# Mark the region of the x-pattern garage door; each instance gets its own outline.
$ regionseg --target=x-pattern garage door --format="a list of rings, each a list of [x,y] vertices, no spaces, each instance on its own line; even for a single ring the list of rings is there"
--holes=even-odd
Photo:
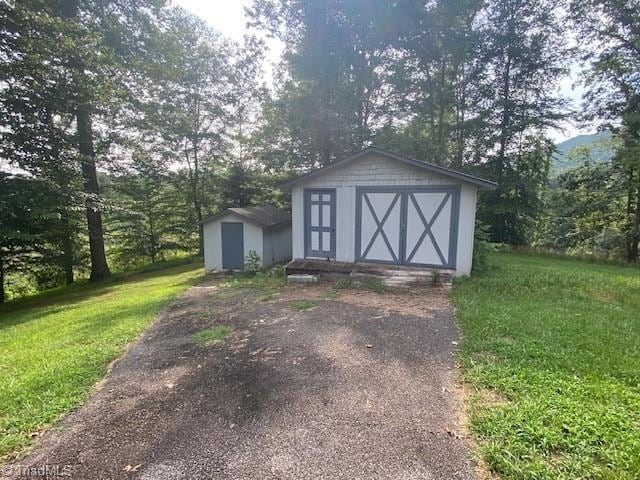
[[[362,261],[441,267],[455,267],[456,236],[455,234],[458,214],[459,192],[458,187],[435,187],[375,188],[358,188],[357,198],[356,259]]]

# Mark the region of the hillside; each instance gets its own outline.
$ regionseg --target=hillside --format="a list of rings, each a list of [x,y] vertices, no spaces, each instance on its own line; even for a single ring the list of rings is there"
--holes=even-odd
[[[598,160],[607,161],[611,159],[613,155],[612,149],[608,142],[612,135],[608,132],[600,132],[593,134],[579,135],[571,138],[560,143],[556,144],[557,151],[552,164],[552,173],[556,175],[565,171],[575,165],[569,157],[571,151],[577,147],[585,145],[591,149],[593,159]]]

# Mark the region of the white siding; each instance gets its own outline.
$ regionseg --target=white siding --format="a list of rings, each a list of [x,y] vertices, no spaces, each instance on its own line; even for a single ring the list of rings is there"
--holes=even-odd
[[[270,266],[273,263],[271,259],[273,255],[272,250],[273,246],[272,241],[272,233],[267,231],[263,231],[263,247],[262,252],[259,252],[261,259],[261,264],[263,268]]]
[[[206,271],[216,271],[222,269],[221,242],[221,234],[220,221],[214,221],[208,222],[203,225],[204,235],[204,263]]]
[[[468,275],[471,273],[472,263],[476,211],[477,188],[475,185],[463,182],[460,197],[460,212],[458,224],[456,275]]]
[[[263,229],[255,224],[244,220],[234,214],[229,214],[222,217],[204,224],[204,262],[206,271],[222,271],[221,222],[235,222],[243,224],[243,234],[244,240],[243,245],[245,259],[251,249],[255,251],[261,256],[264,262],[263,237]]]
[[[291,194],[292,210],[292,258],[304,258],[304,201],[303,194],[304,184],[298,184],[292,188]]]
[[[296,185],[292,189],[293,253],[293,258],[304,258],[304,197],[303,193],[305,188],[335,188],[337,208],[336,237],[336,261],[354,262],[355,256],[355,235],[356,225],[355,218],[356,186],[414,186],[437,185],[461,185],[460,212],[458,230],[457,261],[456,275],[468,275],[471,270],[477,187],[471,183],[462,182],[447,176],[435,174],[381,155],[371,153],[335,169]]]
[[[250,251],[254,251],[261,256],[262,263],[264,260],[264,255],[263,228],[247,221],[243,221],[244,227],[243,226],[244,238],[244,252],[245,260]]]
[[[291,227],[287,227],[271,232],[265,232],[264,237],[264,243],[263,266],[266,267],[276,263],[287,261],[292,258],[292,231]]]

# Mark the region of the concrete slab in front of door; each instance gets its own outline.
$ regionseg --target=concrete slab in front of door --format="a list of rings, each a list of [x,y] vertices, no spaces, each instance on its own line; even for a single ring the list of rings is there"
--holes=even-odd
[[[307,274],[330,278],[345,276],[350,276],[357,279],[370,278],[377,279],[386,285],[399,287],[420,284],[439,284],[445,286],[450,286],[455,271],[450,269],[420,267],[399,265],[391,265],[363,262],[342,262],[312,259],[294,259],[286,265],[286,275],[302,275]]]

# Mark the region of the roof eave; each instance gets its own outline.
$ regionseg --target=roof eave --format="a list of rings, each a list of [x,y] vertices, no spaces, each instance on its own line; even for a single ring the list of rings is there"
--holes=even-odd
[[[254,219],[241,214],[229,208],[215,214],[209,216],[201,221],[197,223],[203,225],[210,222],[217,220],[226,216],[227,215],[232,215],[238,218],[257,226],[266,231],[273,231],[290,226],[292,222],[290,218],[289,219],[272,224],[266,224],[258,221]]]
[[[258,226],[262,228],[267,228],[267,225],[264,224],[253,219],[240,214],[230,209],[226,209],[210,216],[197,223],[204,225],[210,222],[217,220],[227,215],[233,215],[243,220]]]

